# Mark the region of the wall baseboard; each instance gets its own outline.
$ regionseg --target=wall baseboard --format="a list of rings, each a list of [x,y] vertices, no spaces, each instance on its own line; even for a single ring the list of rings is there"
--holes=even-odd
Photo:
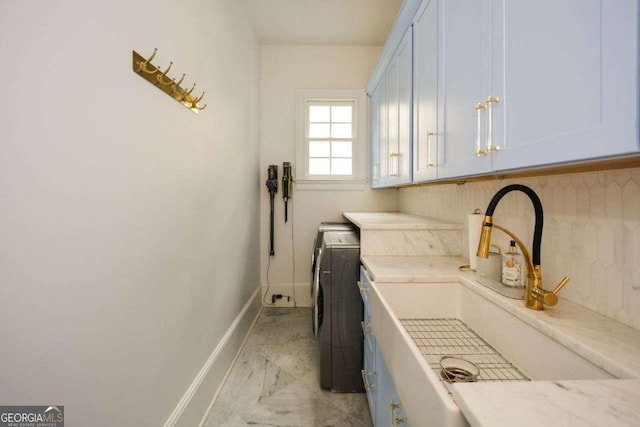
[[[262,308],[261,303],[261,290],[259,286],[254,292],[216,347],[165,423],[163,427],[186,426],[192,426],[202,424],[205,420],[209,412],[213,398],[221,387],[233,363]]]

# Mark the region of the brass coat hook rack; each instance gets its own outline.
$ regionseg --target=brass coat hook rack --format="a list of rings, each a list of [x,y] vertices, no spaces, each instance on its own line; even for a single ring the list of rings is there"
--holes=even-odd
[[[166,75],[171,69],[173,62],[171,62],[163,72],[159,67],[151,63],[157,52],[155,48],[153,52],[147,60],[136,52],[132,52],[133,71],[140,76],[196,114],[205,109],[207,105],[201,106],[199,104],[205,94],[204,90],[199,97],[192,95],[196,85],[194,82],[189,92],[181,86],[185,76],[184,72],[177,82]]]

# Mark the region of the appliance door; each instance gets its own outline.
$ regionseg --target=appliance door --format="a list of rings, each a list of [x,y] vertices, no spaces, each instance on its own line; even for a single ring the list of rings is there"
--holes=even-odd
[[[318,249],[318,255],[316,258],[316,264],[313,278],[312,295],[312,309],[313,327],[314,335],[317,337],[323,314],[323,295],[320,282],[321,278],[321,266],[324,253],[322,249]]]
[[[313,301],[314,295],[314,286],[316,274],[317,260],[320,252],[320,248],[316,248],[316,245],[314,241],[314,248],[311,257],[310,281],[310,292],[312,301]]]

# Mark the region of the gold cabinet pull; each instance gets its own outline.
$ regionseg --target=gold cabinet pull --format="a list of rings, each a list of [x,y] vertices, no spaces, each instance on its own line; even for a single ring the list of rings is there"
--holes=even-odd
[[[368,336],[373,335],[373,333],[369,328],[369,324],[364,322],[365,321],[361,321],[361,328],[364,336]]]
[[[492,127],[493,123],[492,116],[493,104],[501,102],[498,97],[488,96],[485,100],[486,109],[487,113],[487,133],[486,140],[485,153],[489,153],[492,151],[499,151],[500,147],[496,145],[493,145],[492,138]]]
[[[369,390],[375,387],[375,384],[371,383],[369,383],[367,378],[370,374],[371,376],[371,372],[365,370],[361,370],[361,374],[363,381],[365,390]]]
[[[486,110],[486,105],[478,102],[475,106],[476,115],[475,138],[475,150],[474,152],[476,156],[479,156],[487,154],[485,150],[482,147],[481,135],[482,133],[482,120],[481,116],[483,110]]]
[[[395,169],[390,168],[389,171],[394,172],[389,174],[390,177],[397,177],[399,174],[398,169],[399,171],[399,153],[395,152],[391,152],[390,151],[389,156],[390,163],[392,163],[391,161],[394,157],[396,160],[396,164]]]
[[[395,399],[392,399],[389,404],[389,407],[391,411],[392,424],[395,426],[402,424],[406,424],[407,422],[407,417],[400,417],[396,416],[396,411],[400,409],[402,409],[402,405],[400,402],[396,403],[395,404]]]
[[[357,285],[360,291],[363,292],[368,292],[369,290],[367,286],[361,281],[357,281]]]
[[[427,168],[431,168],[436,166],[432,159],[431,141],[430,138],[431,137],[436,135],[436,133],[431,131],[428,131],[426,135],[427,155]]]

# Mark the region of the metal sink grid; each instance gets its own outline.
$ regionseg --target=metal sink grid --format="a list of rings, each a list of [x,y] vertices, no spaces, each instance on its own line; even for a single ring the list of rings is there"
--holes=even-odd
[[[441,319],[399,319],[402,324],[417,346],[428,363],[442,381],[448,382],[441,377],[440,359],[445,356],[461,358],[473,363],[481,369],[476,381],[527,381],[531,380],[489,344],[458,318],[443,318]]]

